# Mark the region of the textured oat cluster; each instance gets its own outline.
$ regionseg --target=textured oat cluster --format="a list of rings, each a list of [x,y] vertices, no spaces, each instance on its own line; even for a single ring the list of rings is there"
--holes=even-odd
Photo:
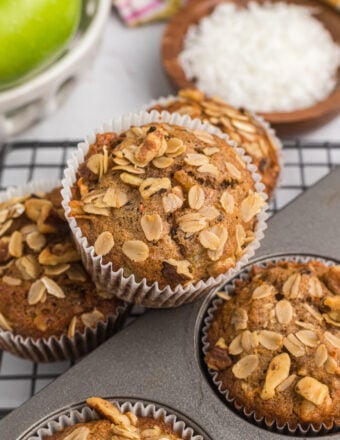
[[[73,198],[70,203],[71,212],[83,234],[94,248],[97,255],[103,255],[103,263],[112,262],[113,270],[124,269],[125,277],[133,273],[138,280],[146,278],[149,283],[157,281],[161,287],[196,282],[225,272],[234,266],[254,237],[256,218],[264,203],[262,197],[256,192],[251,174],[240,155],[222,139],[206,132],[192,131],[182,127],[165,124],[150,124],[143,127],[135,127],[119,135],[112,133],[97,135],[96,143],[91,146],[83,164],[79,167],[76,183],[73,188]]]
[[[233,295],[227,298],[216,312],[208,334],[210,350],[206,357],[206,362],[211,369],[217,371],[224,388],[244,407],[269,420],[275,419],[281,424],[288,422],[292,426],[301,423],[325,424],[330,427],[334,422],[340,424],[340,266],[330,268],[318,262],[305,263],[282,262],[265,268],[254,267],[250,279],[239,281]]]
[[[252,114],[245,110],[239,110],[231,106],[224,101],[217,97],[209,98],[198,90],[185,89],[180,91],[178,99],[170,102],[164,105],[156,105],[152,108],[160,112],[165,110],[171,113],[177,112],[183,115],[188,115],[192,118],[198,118],[215,126],[225,133],[241,147],[245,150],[257,167],[262,177],[262,181],[265,185],[268,196],[271,197],[277,184],[280,170],[277,145],[265,126],[258,121]]]
[[[149,417],[137,417],[134,413],[130,412],[122,413],[118,408],[107,401],[98,397],[92,397],[87,400],[87,404],[98,412],[105,419],[78,424],[67,428],[51,436],[45,437],[44,440],[182,440],[179,436],[175,434],[171,427],[161,419],[156,420]]]
[[[72,338],[76,330],[83,331],[85,327],[93,327],[99,321],[105,320],[107,316],[115,314],[119,301],[107,298],[107,293],[97,289],[89,279],[82,266],[61,206],[60,189],[57,189],[48,194],[37,194],[14,198],[0,204],[0,271],[1,275],[0,306],[0,328],[27,337],[37,338],[65,334]]]

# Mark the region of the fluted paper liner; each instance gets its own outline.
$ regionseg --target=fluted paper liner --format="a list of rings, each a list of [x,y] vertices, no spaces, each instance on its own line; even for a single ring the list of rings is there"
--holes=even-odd
[[[180,436],[184,440],[205,440],[201,435],[197,435],[192,428],[186,425],[186,423],[178,419],[178,417],[170,413],[160,406],[156,406],[153,404],[148,404],[141,402],[131,402],[127,401],[123,403],[114,400],[108,399],[119,408],[122,412],[126,412],[130,411],[138,417],[147,417],[155,419],[162,418],[166,424],[169,424],[174,432]],[[42,424],[32,432],[22,438],[22,440],[43,440],[46,436],[50,436],[70,426],[72,426],[78,423],[82,423],[100,419],[96,411],[88,407],[84,404],[82,408],[77,409],[65,410],[64,414],[58,416],[47,421],[42,426]]]
[[[278,137],[273,127],[261,116],[257,114],[252,111],[247,110],[252,117],[264,128],[268,135],[272,144],[275,146],[277,152],[279,169],[279,174],[277,180],[276,185],[271,195],[270,200],[271,202],[275,197],[275,193],[281,182],[283,166],[284,166],[283,155],[283,146],[281,141]],[[165,107],[171,103],[181,100],[179,96],[169,95],[166,97],[161,97],[150,102],[145,106],[143,106],[143,110],[147,111],[155,106],[159,105]],[[238,143],[231,139],[225,134],[228,138],[230,143],[235,146],[238,146]]]
[[[87,239],[77,225],[76,219],[70,215],[69,203],[72,197],[71,189],[76,180],[76,174],[79,167],[83,162],[91,144],[95,142],[95,133],[115,132],[120,133],[127,130],[132,126],[141,126],[151,123],[160,122],[181,126],[195,130],[204,130],[221,138],[230,144],[228,137],[212,126],[197,119],[193,120],[189,117],[175,113],[170,115],[167,111],[160,113],[156,111],[148,113],[143,111],[139,113],[126,115],[105,124],[93,134],[86,137],[85,142],[79,143],[77,151],[68,162],[68,166],[64,173],[65,177],[62,182],[63,188],[62,193],[65,212],[83,260],[83,264],[94,280],[121,299],[125,301],[143,305],[143,306],[156,308],[165,307],[175,307],[195,301],[228,280],[232,276],[253,256],[263,237],[263,232],[266,228],[266,221],[268,216],[266,212],[267,206],[266,202],[258,215],[254,233],[255,237],[237,262],[235,267],[215,278],[211,277],[207,281],[202,280],[185,286],[179,285],[172,289],[169,285],[161,289],[156,281],[151,286],[145,278],[138,283],[133,274],[128,277],[124,276],[122,268],[117,271],[112,271],[112,263],[103,264],[102,257],[95,255],[94,247],[89,245]],[[245,155],[244,150],[231,144],[234,148],[243,158],[252,175],[256,190],[265,201],[267,197],[263,190],[264,186],[261,182],[261,178],[256,172],[256,167],[251,163],[251,159]]]
[[[120,329],[129,310],[128,304],[123,304],[118,306],[115,314],[108,317],[106,321],[101,321],[97,323],[96,327],[92,328],[87,327],[82,333],[77,331],[72,339],[65,335],[59,337],[53,336],[46,338],[42,338],[34,339],[30,337],[26,337],[7,331],[0,329],[0,349],[11,353],[17,356],[37,362],[51,362],[65,360],[74,360],[90,352],[106,340]],[[47,193],[60,185],[60,181],[50,181],[39,181],[16,187],[9,188],[7,191],[0,195],[0,200],[4,201],[10,198],[23,196],[29,194],[39,192]]]
[[[275,420],[269,419],[263,416],[258,416],[255,411],[250,411],[246,409],[233,397],[229,395],[228,389],[224,389],[223,384],[218,378],[218,372],[206,367],[210,377],[218,393],[224,396],[228,406],[235,410],[240,416],[248,421],[268,430],[281,434],[311,436],[328,434],[340,431],[340,427],[334,423],[330,426],[323,424],[319,425],[307,424],[299,424],[291,426],[287,423],[281,424]],[[208,354],[209,350],[208,333],[216,312],[225,300],[214,295],[206,306],[204,314],[202,319],[203,323],[201,338],[201,347],[204,357]],[[295,255],[289,255],[267,258],[253,264],[266,268],[268,264],[284,261],[291,261],[299,263],[307,263],[311,261],[318,261],[328,266],[333,266],[338,264],[334,261],[315,256]],[[235,282],[238,280],[245,280],[249,278],[252,265],[249,265],[236,276],[226,284],[223,288],[226,293],[232,294],[235,289]]]

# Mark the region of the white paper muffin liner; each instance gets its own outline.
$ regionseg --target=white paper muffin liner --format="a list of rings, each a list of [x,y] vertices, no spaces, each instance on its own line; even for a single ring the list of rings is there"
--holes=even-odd
[[[176,307],[196,300],[223,283],[245,265],[254,254],[264,236],[263,232],[266,228],[266,221],[268,217],[266,210],[267,206],[266,202],[258,215],[254,234],[255,238],[248,246],[234,268],[216,278],[211,277],[206,281],[201,280],[195,284],[191,284],[186,287],[179,285],[172,289],[169,285],[161,289],[156,281],[150,286],[145,278],[138,282],[133,274],[128,277],[124,276],[122,268],[117,271],[112,271],[112,263],[103,264],[101,256],[95,255],[93,246],[89,245],[86,237],[82,234],[81,230],[77,225],[76,219],[70,215],[69,203],[72,197],[71,189],[76,179],[77,170],[87,154],[90,145],[96,141],[95,133],[116,132],[120,133],[128,129],[132,126],[142,126],[150,123],[161,122],[185,127],[195,130],[203,130],[216,135],[229,142],[228,137],[215,128],[208,124],[203,124],[197,119],[193,120],[187,116],[182,116],[176,113],[172,114],[165,112],[160,113],[155,111],[149,113],[143,112],[125,115],[108,123],[91,135],[86,138],[85,142],[78,144],[78,150],[68,162],[68,166],[65,172],[65,177],[62,182],[63,188],[62,193],[65,212],[79,249],[84,265],[94,280],[121,299],[125,301],[155,308],[166,307]],[[252,174],[256,190],[265,201],[268,197],[264,192],[264,185],[260,182],[261,178],[256,172],[256,167],[251,163],[251,159],[245,155],[244,150],[233,145],[238,154],[242,156]]]
[[[283,145],[281,141],[278,137],[273,127],[261,116],[257,114],[252,111],[247,110],[252,117],[264,128],[268,135],[272,144],[273,144],[276,149],[277,153],[279,169],[279,174],[277,178],[276,184],[271,195],[270,200],[274,200],[276,191],[281,184],[283,165],[284,167],[283,152]],[[147,111],[155,106],[159,105],[165,107],[171,103],[176,102],[180,100],[180,96],[171,95],[166,96],[168,97],[161,97],[157,99],[152,100],[145,106],[143,106],[143,110]],[[227,137],[230,143],[235,146],[238,146],[238,143],[231,139],[228,135],[224,133]]]
[[[50,362],[66,360],[74,360],[90,352],[119,330],[122,326],[130,308],[128,304],[124,303],[118,306],[114,315],[110,315],[105,321],[101,321],[97,323],[96,327],[92,328],[87,327],[82,333],[77,331],[72,339],[65,335],[59,337],[53,336],[46,338],[41,338],[35,339],[30,337],[26,337],[7,331],[0,329],[0,349],[11,353],[17,356],[37,362]],[[0,195],[1,202],[14,197],[18,197],[37,192],[49,192],[60,185],[60,181],[54,180],[32,182],[22,186],[9,188]]]
[[[323,435],[335,432],[340,432],[340,427],[334,423],[330,426],[323,424],[319,425],[307,424],[298,424],[295,426],[291,426],[287,423],[281,424],[274,420],[269,420],[265,417],[256,415],[256,411],[250,411],[246,409],[233,397],[229,395],[228,389],[224,389],[223,384],[218,378],[218,372],[208,368],[205,363],[205,369],[208,373],[211,379],[214,388],[226,401],[227,405],[243,418],[252,423],[267,430],[282,434],[308,436]],[[239,280],[246,280],[250,278],[251,269],[253,265],[259,266],[264,268],[271,264],[286,261],[291,261],[299,263],[307,263],[313,261],[317,261],[329,266],[334,266],[339,264],[335,261],[316,256],[291,254],[293,255],[276,256],[267,258],[258,262],[247,265],[244,269],[226,284],[222,289],[227,293],[232,295],[235,289],[235,283]],[[206,304],[202,319],[201,344],[201,349],[204,357],[208,354],[210,346],[208,340],[208,333],[216,312],[224,302],[225,300],[214,295],[211,300]]]
[[[160,406],[149,403],[138,402],[132,402],[126,401],[122,403],[112,399],[108,399],[114,404],[123,412],[131,411],[138,417],[149,417],[155,419],[163,419],[165,423],[170,425],[173,431],[180,436],[184,440],[204,440],[203,436],[195,433],[194,430],[183,421],[179,420],[178,417]],[[23,437],[22,440],[43,440],[46,436],[50,436],[68,427],[76,424],[100,419],[101,418],[96,411],[84,405],[78,409],[72,409],[66,410],[63,414],[49,420],[40,425],[35,431]]]

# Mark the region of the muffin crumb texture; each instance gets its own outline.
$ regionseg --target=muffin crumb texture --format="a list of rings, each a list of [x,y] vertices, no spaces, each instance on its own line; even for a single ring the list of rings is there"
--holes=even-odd
[[[149,284],[158,281],[159,287],[183,285],[218,276],[233,267],[254,238],[258,214],[264,205],[263,197],[256,191],[252,176],[241,156],[221,138],[203,131],[192,131],[183,127],[156,123],[140,127],[133,127],[120,135],[113,133],[97,134],[96,143],[91,145],[83,163],[79,166],[76,182],[72,188],[71,213],[89,244],[93,246],[96,254],[102,256],[104,264],[111,262],[113,272],[123,268],[125,277],[133,274],[138,282],[145,277]]]
[[[277,185],[280,171],[278,147],[273,137],[263,123],[260,123],[251,113],[244,109],[238,109],[228,104],[218,97],[208,97],[200,91],[196,89],[184,89],[179,91],[178,99],[172,100],[167,103],[161,104],[156,104],[152,109],[159,111],[167,111],[171,113],[177,112],[183,115],[188,115],[192,118],[199,118],[202,122],[207,122],[216,127],[229,136],[231,140],[237,143],[239,147],[243,148],[257,167],[269,197],[271,197]],[[206,154],[214,154],[214,147],[206,148]]]
[[[65,335],[73,337],[76,331],[82,332],[87,327],[95,327],[98,321],[104,321],[110,316],[115,314],[120,301],[113,299],[111,295],[96,286],[89,278],[82,265],[61,206],[60,188],[47,194],[39,193],[10,199],[0,204],[0,286],[0,328],[22,336],[36,339]]]
[[[92,397],[87,400],[87,404],[92,408],[96,410],[103,419],[81,423],[68,427],[57,433],[51,436],[44,437],[44,440],[141,440],[184,440],[175,433],[170,425],[166,423],[161,418],[156,420],[149,417],[139,417],[131,412],[122,413],[119,409],[108,401],[98,397]]]
[[[222,383],[222,389],[228,391],[228,396],[248,411],[253,411],[257,418],[264,417],[269,421],[275,420],[279,427],[287,422],[293,430],[299,423],[305,427],[311,424],[318,427],[322,424],[329,428],[340,422],[340,266],[329,267],[320,262],[313,261],[308,263],[287,262],[273,263],[264,267],[254,266],[248,279],[237,281],[232,295],[222,294],[223,302],[216,312],[208,331],[209,350],[206,356],[206,362],[209,368],[217,373],[217,380]]]

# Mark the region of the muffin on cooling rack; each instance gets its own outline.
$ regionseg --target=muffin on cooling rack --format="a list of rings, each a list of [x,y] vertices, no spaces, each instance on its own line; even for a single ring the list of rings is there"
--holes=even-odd
[[[47,193],[36,193],[8,199],[0,204],[0,265],[1,276],[0,284],[0,347],[20,356],[56,360],[59,356],[68,358],[67,352],[73,344],[73,358],[77,353],[75,335],[83,345],[82,352],[86,351],[86,329],[90,330],[92,341],[96,340],[94,336],[98,330],[98,342],[113,333],[125,306],[102,289],[97,289],[83,268],[80,256],[74,244],[68,224],[65,220],[61,203],[60,188]]]
[[[239,110],[231,106],[221,99],[216,97],[208,97],[200,91],[196,89],[184,89],[179,91],[178,97],[163,98],[153,105],[152,109],[159,111],[177,112],[183,115],[188,115],[192,118],[198,118],[217,127],[245,150],[248,155],[252,158],[253,162],[258,168],[262,181],[265,185],[268,196],[272,197],[274,191],[277,185],[280,171],[280,153],[281,143],[270,128],[269,125],[257,116],[243,109]]]
[[[80,423],[67,427],[51,436],[45,436],[42,440],[68,440],[72,439],[79,440],[84,440],[88,439],[95,440],[127,439],[142,440],[183,440],[180,436],[174,432],[171,424],[165,422],[163,418],[155,419],[149,416],[137,416],[133,411],[122,412],[119,408],[108,401],[98,397],[92,397],[87,400],[88,406],[96,410],[102,418],[98,420]]]
[[[206,362],[213,376],[213,381],[226,396],[228,401],[234,401],[247,414],[252,413],[256,420],[264,418],[269,422],[274,421],[279,426],[286,424],[292,428],[313,425],[317,429],[322,425],[330,428],[340,423],[340,331],[340,267],[329,267],[321,262],[314,261],[303,263],[292,261],[285,261],[261,267],[253,267],[252,271],[246,279],[236,281],[229,299],[219,305],[209,326],[207,337],[209,345],[206,355]]]
[[[264,195],[257,191],[258,186],[250,169],[237,150],[222,138],[210,133],[168,123],[153,122],[142,126],[135,126],[120,133],[110,132],[99,134],[86,152],[84,161],[76,167],[76,177],[72,187],[67,188],[70,200],[65,200],[65,208],[69,210],[70,227],[83,250],[83,262],[91,261],[92,276],[96,277],[98,272],[93,262],[96,257],[101,257],[100,270],[110,264],[113,271],[122,271],[125,278],[133,274],[134,282],[157,283],[157,288],[163,289],[184,286],[224,274],[236,265],[254,240],[259,223],[258,217],[265,206]],[[122,294],[115,278],[110,278],[116,295]],[[150,296],[156,307],[160,304],[156,294]],[[141,301],[145,306],[145,288],[144,284]],[[103,282],[107,283],[109,275],[103,276]]]

